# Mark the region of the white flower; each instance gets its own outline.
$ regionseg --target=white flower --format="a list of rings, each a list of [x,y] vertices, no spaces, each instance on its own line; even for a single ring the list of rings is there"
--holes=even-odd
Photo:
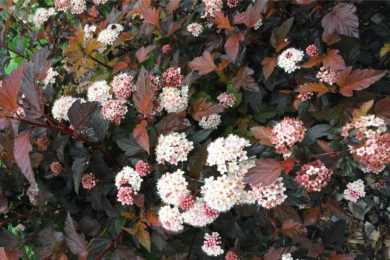
[[[161,107],[165,109],[168,113],[179,113],[186,110],[187,109],[188,97],[188,86],[184,86],[181,90],[177,88],[170,87],[166,87],[162,89],[163,91],[159,96],[160,102],[159,102]]]
[[[301,61],[304,55],[304,52],[294,48],[289,48],[280,54],[277,61],[278,61],[278,66],[282,68],[287,72],[290,73],[300,68],[300,67],[295,64],[300,61]]]
[[[38,27],[49,19],[50,16],[55,15],[55,9],[53,8],[46,9],[42,8],[38,8],[35,14],[34,15],[33,20],[34,24]]]
[[[58,72],[54,71],[53,70],[52,66],[47,72],[47,76],[46,77],[43,81],[45,85],[48,85],[49,83],[53,83],[54,85],[55,81],[55,77],[59,75]]]
[[[179,211],[178,207],[175,207],[171,208],[171,206],[167,205],[163,207],[162,207],[159,212],[159,219],[165,229],[175,232],[177,232],[183,229],[183,224],[182,226],[183,221],[181,213]]]
[[[104,104],[111,97],[110,92],[110,87],[107,83],[107,82],[103,80],[104,81],[98,81],[93,83],[88,89],[88,91],[87,96],[89,101],[98,101]]]
[[[136,192],[140,190],[142,181],[143,181],[139,174],[133,169],[131,167],[125,166],[117,175],[115,180],[115,184],[117,188],[118,188],[125,184],[129,184],[134,190]]]
[[[52,113],[54,118],[58,120],[64,120],[68,121],[69,120],[68,115],[68,111],[72,105],[72,104],[78,99],[70,96],[63,96],[61,97],[55,101],[52,108]]]
[[[179,206],[179,198],[184,195],[191,193],[187,188],[188,183],[186,181],[184,177],[184,171],[178,170],[176,172],[164,174],[157,182],[157,187],[158,193],[164,203],[175,205],[173,206]]]
[[[156,149],[157,162],[162,163],[166,161],[172,164],[176,165],[180,161],[186,161],[189,151],[193,149],[193,142],[188,141],[184,133],[179,134],[175,132],[165,136],[160,135]]]
[[[260,205],[265,208],[270,209],[275,207],[283,203],[287,197],[284,193],[286,189],[282,181],[283,180],[280,176],[278,179],[276,179],[273,183],[268,186],[264,186],[260,183],[255,185],[250,183],[251,189],[248,193],[249,199],[250,200],[252,199],[257,201],[259,205]]]
[[[202,117],[201,121],[199,123],[200,126],[205,129],[217,129],[218,126],[221,122],[221,116],[217,114],[213,114],[207,117]]]
[[[197,198],[192,208],[182,214],[183,219],[184,223],[188,224],[195,227],[202,227],[213,222],[216,219],[206,216],[203,212],[203,208],[205,204],[202,198]]]

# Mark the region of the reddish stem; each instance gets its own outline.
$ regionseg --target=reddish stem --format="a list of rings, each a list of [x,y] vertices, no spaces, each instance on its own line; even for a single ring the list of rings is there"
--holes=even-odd
[[[0,224],[9,222],[10,221],[26,218],[33,216],[35,216],[39,215],[43,213],[52,212],[59,210],[61,211],[65,209],[63,208],[57,208],[53,209],[45,209],[44,212],[36,212],[24,215],[20,215],[12,218],[1,219],[0,222]]]
[[[111,249],[120,238],[123,235],[124,231],[123,229],[113,240],[108,248],[101,253],[96,260],[99,260],[103,258]],[[130,221],[127,221],[124,226],[125,228],[129,223]]]
[[[192,250],[195,240],[196,237],[198,233],[199,229],[196,229],[192,240],[191,243],[188,255],[187,256],[187,260],[190,260]]]

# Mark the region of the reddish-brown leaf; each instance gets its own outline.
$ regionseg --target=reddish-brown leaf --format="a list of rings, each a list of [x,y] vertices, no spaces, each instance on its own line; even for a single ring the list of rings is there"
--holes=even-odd
[[[352,67],[348,67],[343,70],[338,76],[336,80],[337,84],[340,88],[339,92],[344,96],[349,97],[353,96],[353,90],[361,90],[367,88],[376,82],[385,75],[386,75],[386,71],[369,69],[355,70],[351,75]]]
[[[360,108],[359,109],[355,109],[352,114],[354,119],[355,118],[362,116],[365,116],[373,106],[374,104],[374,100],[369,101],[365,102],[360,106]]]
[[[96,18],[97,16],[97,12],[96,7],[97,6],[93,5],[88,12],[89,15]]]
[[[149,232],[148,232],[146,224],[140,221],[138,221],[131,229],[129,228],[123,228],[123,230],[124,230],[131,234],[135,236],[142,245],[150,252],[150,247],[151,241]]]
[[[113,46],[115,47],[126,41],[128,41],[132,40],[137,33],[137,31],[135,31],[132,36],[130,33],[126,32],[122,32],[116,40],[114,41]],[[94,47],[97,49],[99,48]]]
[[[282,162],[281,166],[283,170],[286,174],[290,174],[289,173],[292,169],[294,165],[294,160],[292,158],[288,158],[286,159],[285,159],[283,163]]]
[[[143,16],[143,23],[146,24],[151,24],[156,26],[160,28],[159,14],[159,10],[155,8],[143,8],[141,9],[141,13]]]
[[[149,53],[155,49],[157,47],[153,45],[149,45],[151,46],[143,47],[139,48],[136,53],[135,55],[139,63],[141,63],[149,58]]]
[[[283,247],[276,249],[273,247],[269,248],[267,252],[264,256],[264,260],[276,260],[281,259],[282,255],[284,254],[291,253],[297,250],[297,248],[293,246],[291,247]]]
[[[189,62],[189,65],[192,70],[196,70],[198,71],[200,75],[205,75],[217,69],[217,67],[214,62],[213,56],[208,52],[204,52],[202,56],[200,57],[195,58],[193,61]]]
[[[214,17],[213,19],[209,19],[209,21],[214,22],[212,23],[216,24],[219,29],[227,29],[231,31],[233,30],[233,28],[230,24],[229,19],[227,15],[225,16],[224,12],[220,11],[214,11],[213,13]]]
[[[342,57],[338,54],[339,52],[340,51],[336,49],[328,51],[326,54],[323,54],[322,59],[323,64],[326,69],[328,69],[330,68],[334,70],[341,70],[345,68],[346,66],[344,61]]]
[[[248,183],[257,184],[261,183],[265,186],[267,186],[273,183],[280,175],[282,171],[282,168],[279,163],[273,159],[260,159],[256,160],[256,166],[248,170],[248,171],[243,179],[243,181]]]
[[[355,257],[350,255],[344,254],[337,254],[336,252],[332,252],[329,257],[328,260],[354,260],[355,258]]]
[[[239,34],[229,37],[225,44],[225,50],[226,52],[233,62],[234,62],[237,57],[237,56],[239,49],[239,42],[244,40],[244,36],[240,33]]]
[[[166,10],[166,15],[170,15],[174,12],[173,11],[177,9],[179,5],[181,0],[170,0],[166,7],[165,12]]]
[[[186,127],[185,118],[185,112],[183,113],[178,114],[174,113],[171,113],[167,115],[160,121],[161,127],[161,134],[165,134],[164,135],[172,131],[176,131],[182,129]]]
[[[155,89],[152,87],[151,82],[148,71],[143,67],[142,67],[139,73],[136,84],[137,90],[133,95],[133,101],[136,107],[136,109],[146,117],[150,118],[151,116],[151,112],[153,111],[155,96]]]
[[[146,120],[142,120],[141,123],[137,124],[133,131],[133,133],[134,137],[140,146],[144,148],[145,152],[146,150],[149,155],[150,153],[149,137],[145,127],[148,125]]]
[[[385,120],[386,124],[390,125],[390,97],[386,97],[375,104],[374,109],[376,115],[381,118]]]
[[[29,153],[32,149],[32,146],[29,139],[29,134],[20,134],[15,138],[14,143],[14,157],[21,171],[34,189],[35,187],[36,189],[37,185],[35,179],[34,173],[31,166],[30,160]]]
[[[250,128],[250,130],[253,134],[256,139],[258,139],[260,144],[269,146],[273,147],[274,146],[272,142],[271,141],[271,136],[272,128],[261,126],[258,126]]]
[[[273,215],[276,218],[283,223],[285,221],[289,219],[293,219],[296,223],[297,222],[301,223],[302,222],[297,212],[297,210],[290,206],[288,203],[284,202],[280,205],[279,205],[272,209]]]
[[[238,14],[233,16],[233,24],[240,24],[244,23],[244,19],[245,19],[246,12],[242,12]]]
[[[27,67],[27,63],[21,63],[16,69],[11,72],[9,76],[3,79],[2,86],[0,89],[0,103],[3,109],[5,109],[10,113],[16,110],[19,106],[16,101],[17,101],[17,94],[18,94],[21,83],[21,81],[24,75],[24,73]]]
[[[329,143],[321,140],[317,140],[318,145],[326,152],[332,152],[335,150],[333,150],[329,147]]]
[[[315,0],[296,0],[298,4],[304,5],[309,4],[315,2]]]
[[[322,56],[316,55],[316,56],[312,58],[312,59],[301,65],[300,66],[300,67],[305,68],[310,68],[317,65],[321,63],[322,59]]]
[[[64,227],[65,234],[64,238],[67,245],[72,253],[79,255],[79,259],[87,259],[87,258],[89,251],[88,247],[86,245],[84,234],[78,234],[75,227],[74,222],[69,213],[68,214],[65,223],[65,229]]]
[[[261,14],[267,6],[268,0],[262,0],[260,1],[255,1],[255,3],[248,6],[245,12],[245,15],[244,22],[247,27],[252,28],[261,17]]]
[[[330,198],[327,203],[323,205],[324,210],[327,215],[330,216],[335,216],[340,219],[343,219],[349,221],[353,218],[340,206],[340,204],[335,200]]]
[[[313,225],[320,219],[320,212],[318,207],[313,208],[307,209],[306,208],[305,213],[306,215],[304,221],[304,226]]]
[[[151,211],[148,210],[147,216],[146,220],[147,218],[147,225],[150,226],[162,226],[162,225],[158,218],[154,213],[155,212]]]
[[[241,87],[248,91],[257,92],[259,91],[259,86],[255,80],[252,76],[255,72],[250,68],[246,66],[245,66],[241,68],[237,74],[237,76],[232,79],[232,82],[236,91],[238,91]]]
[[[138,194],[134,196],[134,203],[137,207],[142,208],[144,207],[144,203],[145,197],[144,199],[144,194]]]
[[[273,31],[270,40],[271,45],[276,49],[280,50],[286,46],[287,46],[286,37],[293,23],[294,19],[295,18],[289,18],[288,20],[284,21],[282,25],[276,29],[274,30]]]
[[[119,72],[119,71],[123,69],[128,68],[128,63],[124,61],[120,61],[114,66],[113,70],[113,74],[115,74]]]
[[[336,33],[330,34],[328,34],[324,32],[322,36],[322,39],[327,45],[331,45],[340,41],[341,39],[340,35]]]
[[[324,29],[324,33],[331,34],[336,32],[339,34],[354,37],[359,37],[359,22],[358,18],[355,14],[357,8],[352,4],[340,3],[335,6],[331,12],[324,16],[322,20],[322,25]]]
[[[204,117],[206,117],[213,114],[217,114],[223,112],[223,109],[219,106],[213,103],[207,101],[206,98],[201,98],[196,101],[193,106],[193,110],[192,116],[195,120],[199,121]]]
[[[169,35],[171,35],[181,28],[183,26],[180,23],[176,22],[172,22],[169,27],[168,34]]]
[[[279,230],[279,231],[293,239],[294,243],[300,243],[301,246],[305,248],[309,249],[314,247],[314,243],[309,239],[306,236],[306,230],[305,226],[300,223],[296,222],[293,221],[295,220],[290,219],[283,222],[282,226]]]
[[[262,62],[262,68],[265,79],[266,81],[272,73],[274,69],[277,65],[277,61],[275,57],[265,57]]]
[[[291,43],[291,41],[286,41],[282,42],[275,47],[275,53],[279,53],[280,51]]]
[[[304,85],[295,90],[295,92],[303,93],[308,92],[318,92],[317,98],[328,92],[330,90],[321,82],[309,82],[311,83],[307,83]]]
[[[317,258],[320,254],[324,254],[325,252],[325,251],[322,244],[321,243],[317,241],[314,245],[315,245],[315,247],[310,249],[309,250],[307,255],[308,257]]]
[[[230,59],[226,59],[228,60],[225,60],[219,63],[218,66],[217,72],[221,72],[225,67],[227,67],[231,60]]]
[[[22,258],[24,256],[24,252],[18,249],[0,248],[0,259],[3,260],[18,260]]]

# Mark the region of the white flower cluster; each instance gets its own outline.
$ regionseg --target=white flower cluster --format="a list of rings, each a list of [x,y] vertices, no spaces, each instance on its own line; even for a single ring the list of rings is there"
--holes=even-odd
[[[291,257],[291,253],[286,253],[288,254],[283,254],[281,260],[294,260],[292,256]]]
[[[165,136],[160,135],[156,149],[157,162],[162,163],[166,161],[172,164],[176,165],[180,161],[186,161],[189,151],[193,149],[193,142],[189,141],[184,133],[175,133],[175,132]]]
[[[187,109],[188,97],[188,86],[184,86],[181,90],[177,88],[171,87],[167,87],[163,88],[163,92],[159,95],[159,102],[161,107],[165,109],[168,113],[179,113],[186,110]]]
[[[191,208],[187,211],[183,213],[182,214],[183,220],[185,223],[195,227],[202,227],[213,222],[216,218],[212,218],[207,215],[203,213],[205,204],[203,199],[201,198],[197,198],[192,208]]]
[[[179,206],[179,198],[184,195],[191,193],[187,188],[188,183],[186,181],[184,177],[184,171],[178,170],[172,173],[166,173],[159,179],[157,183],[157,187],[158,193],[164,203],[175,205],[173,206]]]
[[[52,113],[54,118],[57,120],[64,120],[68,121],[69,120],[68,115],[68,111],[72,105],[72,104],[78,99],[70,96],[62,96],[54,102],[52,109]],[[81,99],[83,103],[83,101],[85,100]]]
[[[70,5],[70,10],[72,14],[80,14],[84,12],[87,9],[86,0],[71,0]]]
[[[203,0],[203,2],[205,5],[205,14],[202,18],[208,15],[213,16],[214,11],[221,11],[221,10],[223,6],[223,1],[221,0]]]
[[[365,197],[366,194],[364,190],[364,184],[363,180],[359,179],[355,181],[348,184],[347,183],[347,188],[344,192],[344,198],[353,202],[358,202],[356,201],[362,197]]]
[[[234,171],[229,172],[228,176],[238,177],[241,182],[242,180],[249,169],[257,165],[255,163],[255,158],[252,157],[247,160],[243,161],[239,163],[238,164]]]
[[[213,114],[207,117],[202,117],[201,122],[200,120],[199,124],[203,129],[217,129],[218,126],[221,122],[221,116],[217,114]]]
[[[112,45],[119,35],[123,30],[124,29],[122,25],[118,24],[110,24],[106,29],[100,32],[98,37],[97,39],[98,41],[103,43],[106,45]],[[106,47],[99,49],[99,52],[103,52],[104,51]]]
[[[54,71],[52,67],[47,71],[47,75],[46,77],[43,81],[45,85],[49,85],[47,84],[52,83],[54,84],[55,82],[55,77],[59,75],[58,72]]]
[[[279,56],[277,60],[278,64],[279,67],[284,68],[285,72],[290,73],[300,68],[300,67],[295,64],[298,64],[296,63],[301,61],[304,55],[304,52],[300,50],[293,48],[289,48],[282,52]]]
[[[103,80],[104,81],[98,81],[93,83],[88,89],[88,91],[87,96],[89,101],[98,101],[102,103],[103,104],[108,101],[109,98],[111,97],[110,92],[110,87],[107,83],[107,82]]]
[[[34,24],[38,27],[49,19],[50,16],[55,15],[55,9],[53,8],[46,9],[44,8],[38,8],[34,15],[33,20]]]
[[[87,24],[84,27],[85,36],[84,38],[85,40],[89,40],[89,39],[93,38],[93,34],[96,30],[96,26],[95,25],[91,25],[91,26]]]
[[[207,232],[205,235],[204,239],[205,239],[202,249],[208,256],[216,256],[220,255],[224,253],[224,251],[221,247],[221,237],[220,237],[218,232],[212,232],[212,234],[210,236]]]
[[[254,25],[254,30],[258,30],[261,26],[263,23],[263,21],[261,17]]]
[[[142,181],[143,181],[139,174],[133,169],[131,167],[125,166],[116,176],[115,180],[115,184],[118,188],[125,184],[130,184],[134,191],[138,191],[140,190]]]
[[[159,211],[159,219],[165,229],[175,232],[177,232],[183,229],[183,224],[182,226],[183,220],[182,215],[179,211],[178,207],[172,207],[168,205],[161,207]]]
[[[237,163],[248,159],[246,150],[245,152],[243,148],[250,146],[250,142],[245,139],[232,134],[225,138],[221,137],[217,139],[209,145],[207,149],[208,153],[207,163],[211,166],[216,165],[218,169],[221,173],[230,172],[236,171],[238,168]]]
[[[104,4],[109,0],[93,0],[94,4],[98,5],[100,4]]]
[[[283,180],[280,176],[280,178],[276,179],[273,183],[268,186],[264,186],[261,184],[257,184],[255,185],[251,184],[251,189],[248,193],[249,197],[257,201],[259,205],[260,205],[265,208],[270,209],[275,207],[283,203],[287,197],[284,193],[286,189],[282,181]]]
[[[211,208],[220,212],[224,212],[230,210],[235,204],[239,203],[241,196],[240,194],[243,189],[243,185],[239,179],[235,177],[229,177],[225,174],[214,179],[214,177],[210,177],[205,179],[205,183],[201,191],[205,202],[207,206]]]
[[[187,26],[187,31],[191,33],[194,37],[197,37],[202,33],[203,29],[202,25],[198,23],[192,23]]]

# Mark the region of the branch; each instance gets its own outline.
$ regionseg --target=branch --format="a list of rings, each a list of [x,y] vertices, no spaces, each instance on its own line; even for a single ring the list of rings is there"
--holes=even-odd
[[[195,240],[196,237],[198,233],[199,229],[196,229],[192,240],[191,243],[188,255],[187,256],[187,260],[190,260],[192,250]]]
[[[89,54],[86,54],[87,56],[97,63],[107,68],[112,70],[114,68],[106,64],[101,62]]]
[[[33,216],[39,215],[43,213],[52,212],[59,210],[62,211],[65,209],[63,208],[57,208],[53,209],[45,209],[44,212],[36,212],[24,215],[20,215],[12,218],[1,219],[0,222],[0,224],[9,222],[10,221],[21,219],[27,218]]]
[[[30,59],[26,56],[16,51],[11,49],[6,46],[0,44],[0,48],[2,48],[7,49],[7,50],[16,54],[20,57],[21,57],[27,60],[28,62],[29,60]]]
[[[123,235],[124,231],[123,229],[113,240],[108,248],[101,253],[96,260],[100,260],[101,259],[107,254],[120,238]],[[130,222],[129,220],[125,223],[124,227],[126,227]]]

